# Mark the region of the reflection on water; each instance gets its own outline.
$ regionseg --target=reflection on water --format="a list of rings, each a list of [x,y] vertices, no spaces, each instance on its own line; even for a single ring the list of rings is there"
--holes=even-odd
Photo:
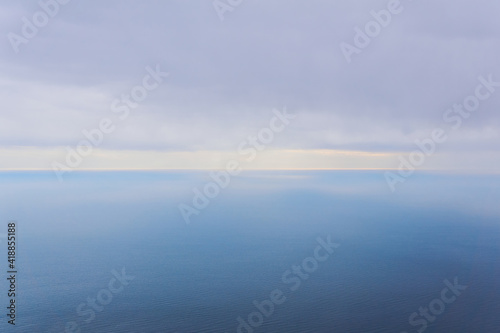
[[[18,332],[63,332],[78,328],[83,332],[236,332],[240,324],[240,332],[416,332],[426,320],[426,332],[496,332],[500,326],[498,315],[500,308],[499,273],[500,261],[499,194],[500,176],[418,174],[391,194],[381,172],[274,171],[270,172],[246,172],[232,180],[189,225],[185,224],[177,209],[180,202],[190,203],[193,188],[210,180],[205,172],[135,172],[73,173],[62,185],[49,173],[0,173],[0,216],[3,221],[17,218],[19,227],[19,277]],[[455,277],[468,288],[432,321],[419,313],[420,324],[410,325],[409,317],[439,297],[446,280],[453,282]],[[325,239],[330,236],[339,246],[329,259],[306,271],[302,267],[305,259],[314,257],[318,237]],[[119,293],[108,293],[110,281],[123,269],[133,278]],[[274,303],[271,315],[261,307],[276,289],[286,301]],[[283,276],[300,279],[300,286],[292,290],[296,283],[283,281]],[[253,312],[255,328],[248,324]],[[4,330],[6,322],[1,321],[0,330]]]

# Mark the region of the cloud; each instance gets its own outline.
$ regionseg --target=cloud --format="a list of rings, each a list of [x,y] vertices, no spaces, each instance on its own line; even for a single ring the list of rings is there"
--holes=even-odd
[[[81,130],[94,126],[104,117],[116,117],[110,110],[111,102],[140,82],[146,66],[160,65],[171,74],[103,144],[103,150],[214,151],[232,151],[240,141],[265,125],[273,108],[287,107],[299,119],[272,145],[276,150],[318,149],[396,152],[410,150],[415,139],[425,137],[433,128],[443,125],[442,115],[445,110],[474,91],[478,76],[491,74],[500,82],[498,67],[500,24],[496,17],[500,4],[484,0],[472,3],[448,0],[438,2],[400,0],[405,9],[348,65],[338,45],[343,42],[352,43],[356,26],[363,27],[371,18],[370,11],[386,8],[388,1],[251,1],[237,7],[224,21],[220,21],[210,2],[162,1],[115,1],[100,3],[71,1],[27,44],[21,45],[19,54],[14,53],[6,37],[1,41],[0,62],[2,108],[0,112],[0,147],[34,146],[43,149],[76,144],[81,138]],[[485,151],[498,153],[500,117],[497,108],[500,97],[498,92],[482,105],[479,111],[465,121],[442,148],[446,151]],[[7,13],[0,26],[5,36],[10,32],[20,33],[23,16],[30,17],[40,8],[37,3],[1,4],[0,13]]]

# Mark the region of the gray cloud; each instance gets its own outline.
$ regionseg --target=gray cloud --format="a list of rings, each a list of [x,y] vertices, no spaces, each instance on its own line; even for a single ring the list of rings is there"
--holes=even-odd
[[[377,151],[407,149],[415,139],[424,136],[435,127],[443,126],[442,115],[447,108],[475,91],[478,76],[492,74],[500,82],[498,66],[500,24],[496,16],[500,8],[500,3],[485,0],[476,2],[401,0],[405,11],[392,17],[392,22],[348,65],[339,47],[341,42],[353,43],[355,26],[362,27],[371,19],[370,11],[384,9],[389,1],[263,1],[244,1],[221,23],[210,1],[114,1],[72,1],[61,7],[59,13],[15,54],[6,36],[1,42],[0,61],[2,110],[0,114],[0,146],[57,146],[75,144],[81,137],[80,130],[97,125],[100,118],[113,115],[109,109],[110,102],[141,81],[145,67],[158,64],[171,75],[120,127],[104,145],[109,148],[176,150],[209,149],[232,149],[243,138],[266,124],[272,108],[285,106],[301,116],[275,145],[288,148],[345,148]],[[447,149],[496,150],[500,131],[499,91],[455,132],[446,145]],[[2,18],[0,27],[5,37],[9,32],[20,33],[23,16],[29,17],[40,8],[34,3],[0,3]]]

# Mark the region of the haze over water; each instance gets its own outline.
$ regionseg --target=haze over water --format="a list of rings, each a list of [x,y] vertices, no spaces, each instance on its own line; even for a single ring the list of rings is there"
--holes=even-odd
[[[498,315],[500,300],[499,280],[500,236],[498,201],[500,176],[419,173],[402,185],[396,195],[390,192],[380,171],[262,171],[242,173],[187,225],[182,218],[176,205],[191,200],[191,189],[210,180],[207,172],[97,172],[75,173],[64,183],[54,183],[52,173],[39,172],[21,173],[15,172],[1,173],[0,219],[17,219],[19,227],[19,279],[18,332],[63,332],[67,322],[75,321],[83,332],[237,332],[238,317],[246,318],[256,309],[253,303],[267,300],[274,289],[281,289],[285,298],[254,332],[413,332],[422,327],[409,325],[409,316],[439,297],[447,279],[468,287],[427,327],[426,332],[497,332],[500,325]],[[292,291],[293,283],[281,280],[284,273],[313,255],[319,238],[329,237],[340,246]],[[96,296],[122,268],[134,279],[88,322],[89,315],[79,316],[75,309],[89,297]]]

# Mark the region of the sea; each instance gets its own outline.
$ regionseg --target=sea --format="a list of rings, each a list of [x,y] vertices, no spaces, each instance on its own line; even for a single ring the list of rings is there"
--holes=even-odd
[[[500,175],[417,171],[390,191],[383,170],[281,170],[243,171],[236,175],[207,171],[172,171],[75,171],[65,174],[61,182],[52,171],[6,171],[0,173],[0,332],[34,333],[39,332],[202,333],[251,332],[321,333],[409,332],[500,333]],[[8,263],[8,223],[15,223],[15,297],[8,296],[11,285]],[[9,315],[11,298],[15,301],[15,321]]]

